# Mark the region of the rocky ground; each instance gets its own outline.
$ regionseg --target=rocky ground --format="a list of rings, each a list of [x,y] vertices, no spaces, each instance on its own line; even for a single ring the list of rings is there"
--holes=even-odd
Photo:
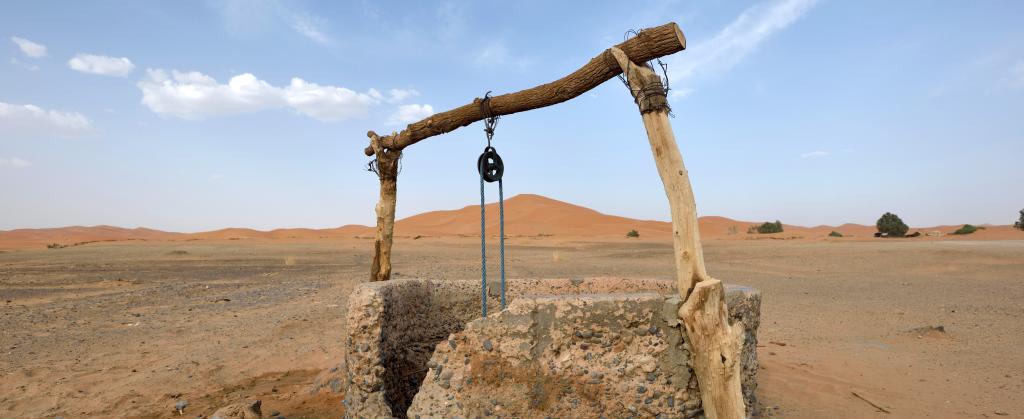
[[[98,243],[61,249],[0,252],[0,414],[12,417],[177,417],[176,404],[187,416],[208,415],[221,406],[246,400],[261,399],[263,414],[291,417],[338,417],[341,412],[341,384],[328,379],[342,361],[346,299],[354,285],[367,277],[372,242],[363,238],[297,241],[218,241]],[[884,416],[872,403],[899,417],[1011,417],[1024,415],[1024,243],[1020,241],[983,241],[916,242],[879,240],[866,242],[711,241],[705,245],[710,273],[725,281],[755,286],[763,291],[758,397],[766,407],[765,415],[781,417],[865,417]],[[669,278],[674,274],[669,242],[630,242],[588,243],[555,238],[515,238],[507,249],[509,277],[625,276]],[[395,247],[395,277],[474,278],[479,274],[479,247],[473,239],[440,239],[400,240]]]

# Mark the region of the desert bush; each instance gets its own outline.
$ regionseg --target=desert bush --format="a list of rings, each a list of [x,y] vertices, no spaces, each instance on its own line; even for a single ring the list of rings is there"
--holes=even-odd
[[[48,244],[47,247],[49,249],[60,249],[65,247],[67,247],[58,243],[50,243],[52,244]]]
[[[1017,229],[1024,231],[1024,210],[1023,208],[1020,212],[1019,219],[1014,223],[1014,227]]]
[[[765,234],[778,233],[783,232],[783,227],[780,221],[776,220],[774,223],[766,222],[761,225],[757,227],[757,232],[761,234]]]
[[[831,237],[842,237],[844,236],[840,233],[836,231],[831,231],[828,236]]]
[[[637,230],[633,229],[634,230],[630,230],[626,235],[626,237],[631,238],[639,238],[639,233]]]
[[[878,232],[887,234],[889,236],[902,237],[908,232],[909,228],[897,215],[889,212],[886,212],[877,220],[876,225]]]
[[[907,237],[917,237],[921,236],[921,232],[917,231],[913,233],[906,236]]]
[[[979,228],[975,226],[969,224],[965,224],[964,226],[957,230],[952,233],[952,234],[963,235],[970,234],[976,232]]]

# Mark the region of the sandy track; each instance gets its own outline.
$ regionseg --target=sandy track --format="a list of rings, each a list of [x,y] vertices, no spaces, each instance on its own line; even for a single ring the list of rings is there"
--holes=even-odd
[[[277,410],[290,417],[337,417],[342,396],[326,387],[311,395],[310,389],[320,372],[341,364],[346,296],[368,273],[370,240],[332,239],[301,243],[247,241],[98,244],[62,249],[0,253],[0,412],[10,416],[171,416],[176,397],[190,401],[186,414],[209,414],[217,406],[246,397],[263,399],[265,413]],[[715,241],[705,244],[709,268],[713,276],[762,288],[764,295],[759,396],[771,415],[783,417],[871,417],[884,415],[849,393],[853,391],[892,411],[894,417],[989,417],[1024,413],[1024,241],[850,242]],[[541,238],[513,239],[508,252],[510,277],[628,276],[672,277],[671,244],[652,241],[592,243]],[[479,275],[478,246],[473,240],[423,239],[396,243],[395,276],[464,279]],[[906,333],[912,328],[943,324],[946,333]]]

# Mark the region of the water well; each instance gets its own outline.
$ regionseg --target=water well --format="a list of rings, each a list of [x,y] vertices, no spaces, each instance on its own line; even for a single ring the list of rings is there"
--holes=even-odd
[[[648,279],[588,278],[578,279],[509,280],[507,309],[500,311],[496,304],[489,307],[489,318],[480,318],[480,282],[404,279],[360,284],[350,297],[347,318],[349,335],[346,347],[346,417],[544,417],[621,417],[632,416],[695,417],[702,414],[700,391],[689,361],[689,349],[676,313],[680,303],[673,281]],[[757,363],[755,334],[759,325],[760,293],[748,287],[726,286],[726,298],[731,322],[742,322],[745,332],[741,354],[742,392],[748,412],[754,411]]]

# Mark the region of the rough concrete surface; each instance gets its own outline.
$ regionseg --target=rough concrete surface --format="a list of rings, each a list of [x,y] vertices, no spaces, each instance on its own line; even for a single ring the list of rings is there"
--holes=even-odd
[[[699,391],[688,363],[688,353],[676,315],[679,303],[672,281],[647,279],[590,278],[586,279],[513,280],[508,283],[508,309],[499,312],[496,295],[489,299],[489,318],[480,318],[480,283],[475,281],[437,281],[409,279],[359,285],[349,300],[348,319],[346,413],[349,417],[406,416],[445,417],[568,415],[573,416],[695,416],[701,413]],[[744,372],[744,392],[749,405],[755,404],[756,332],[759,322],[760,294],[750,288],[728,287],[727,296],[733,321],[743,321],[748,333],[742,357]]]

